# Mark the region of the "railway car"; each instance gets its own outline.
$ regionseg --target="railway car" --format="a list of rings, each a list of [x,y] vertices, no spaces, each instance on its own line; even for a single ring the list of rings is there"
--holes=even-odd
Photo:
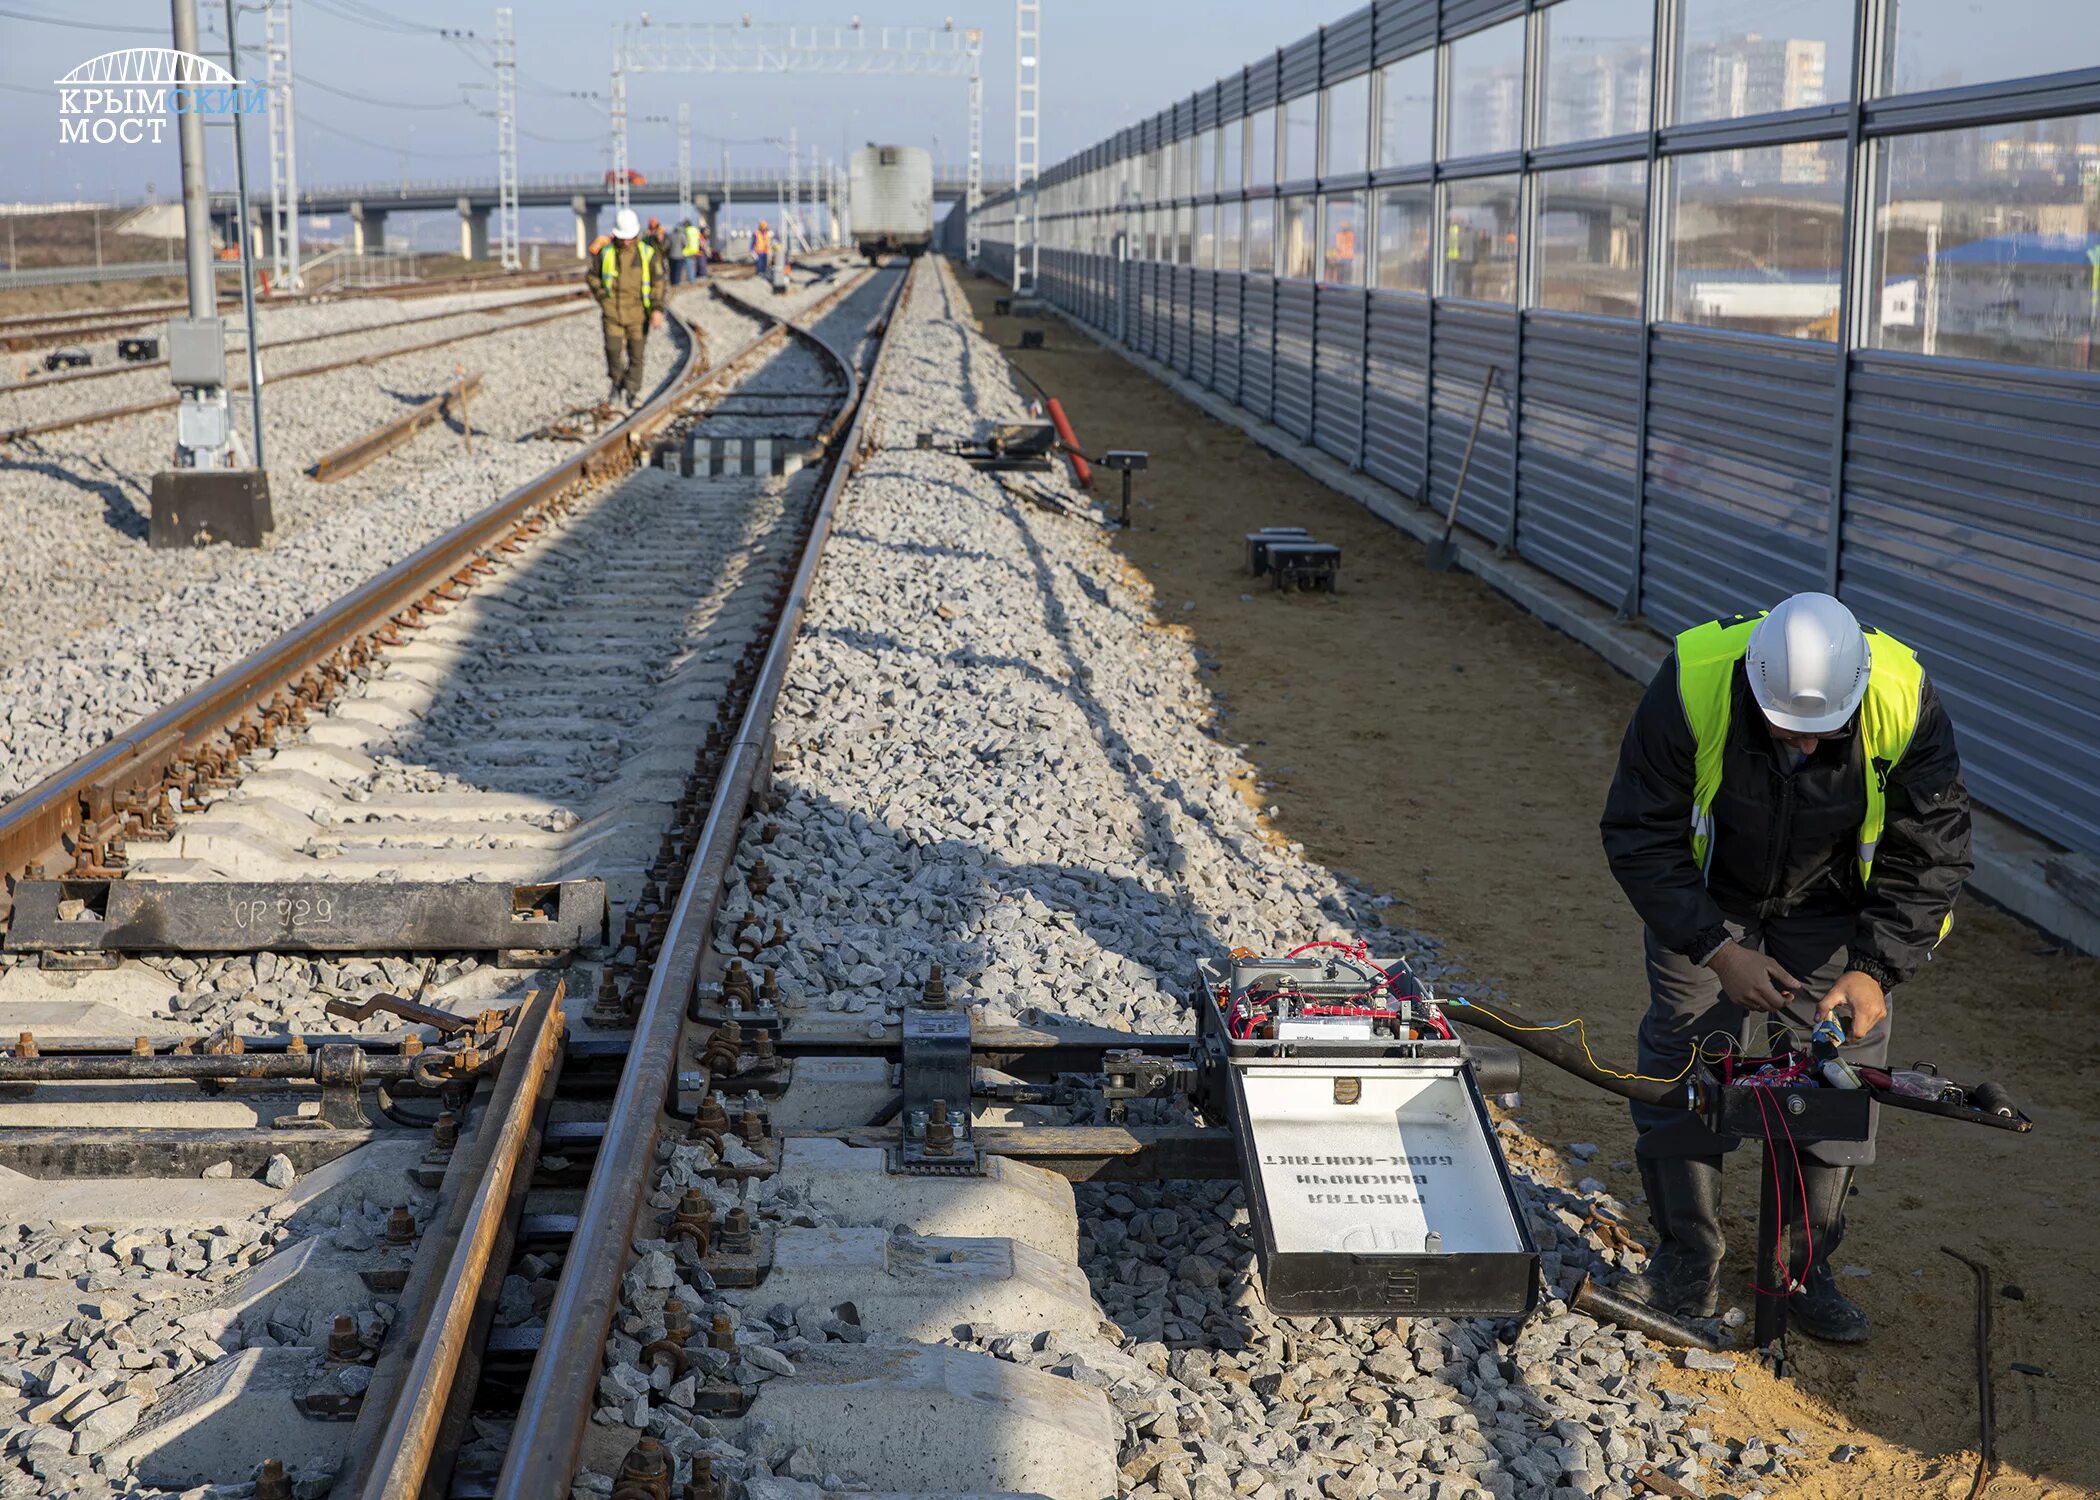
[[[849,171],[849,211],[854,244],[873,261],[887,253],[921,254],[931,243],[933,224],[933,185],[930,153],[918,147],[870,144],[853,153]]]

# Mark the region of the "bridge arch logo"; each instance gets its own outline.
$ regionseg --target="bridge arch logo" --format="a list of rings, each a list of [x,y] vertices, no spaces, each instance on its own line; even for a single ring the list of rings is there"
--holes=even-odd
[[[245,84],[215,60],[164,46],[119,49],[88,59],[58,79],[60,144],[127,145],[162,143],[170,117],[188,113],[210,116],[264,112],[266,89]]]

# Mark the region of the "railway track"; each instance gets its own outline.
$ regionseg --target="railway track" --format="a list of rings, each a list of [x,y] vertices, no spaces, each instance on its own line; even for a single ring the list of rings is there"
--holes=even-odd
[[[504,302],[404,318],[355,328],[331,330],[262,341],[259,346],[264,352],[313,344],[393,328],[407,327],[471,316],[497,316],[514,311],[554,305],[579,299],[588,294],[580,283],[556,292]],[[44,390],[167,368],[165,357],[152,360],[38,376],[0,387],[0,396],[17,391]],[[245,345],[235,344],[228,348],[229,364],[245,356]]]
[[[489,326],[464,330],[389,348],[269,374],[269,384],[279,385],[352,368],[374,365],[395,358],[511,332],[570,317],[589,310],[591,303],[581,301],[522,318],[505,318]],[[81,413],[69,414],[0,429],[0,446],[61,431],[100,424],[177,406],[180,396],[172,394]],[[235,375],[228,383],[229,392],[244,392],[249,388],[245,375]],[[367,334],[375,330],[355,330]]]
[[[174,301],[100,312],[66,312],[24,315],[0,320],[0,351],[13,352],[47,345],[82,342],[149,325],[185,311],[188,304]],[[264,300],[263,307],[370,298],[408,300],[488,289],[493,286],[526,287],[572,281],[578,272],[573,267],[543,272],[494,272],[398,286],[329,289]],[[239,300],[237,284],[232,302],[237,311]]]
[[[38,1373],[22,1484],[54,1486],[93,1461],[163,1489],[258,1480],[258,1495],[337,1472],[336,1494],[408,1495],[453,1469],[531,1359],[519,1332],[564,1253],[549,1214],[520,1219],[526,1196],[573,1189],[607,1131],[597,1100],[617,1090],[658,943],[676,930],[679,883],[707,879],[705,828],[737,821],[757,779],[757,749],[737,726],[768,722],[783,649],[867,411],[866,388],[903,273],[852,277],[792,329],[777,322],[706,373],[689,370],[632,419],[206,688],[0,810],[11,953],[6,995],[75,986],[131,1004],[84,1001],[0,1058],[0,1081],[19,1094],[0,1152],[35,1181],[8,1190],[21,1243],[109,1295],[67,1318],[68,1283],[0,1328]],[[114,958],[131,900],[167,919],[150,958]],[[64,1353],[83,1338],[136,1350],[126,1381]],[[124,1176],[155,1229],[132,1222],[85,1178]],[[457,951],[492,914],[511,969]],[[82,916],[100,916],[108,948],[79,949]],[[174,983],[173,1005],[134,1003]],[[573,962],[533,968],[557,948]]]

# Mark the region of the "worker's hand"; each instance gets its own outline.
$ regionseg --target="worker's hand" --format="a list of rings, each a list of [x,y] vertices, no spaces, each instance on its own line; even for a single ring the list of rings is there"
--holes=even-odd
[[[1871,976],[1856,970],[1848,970],[1840,976],[1818,1004],[1816,1014],[1819,1022],[1841,1008],[1848,1012],[1850,1038],[1855,1041],[1863,1039],[1887,1014],[1886,995],[1881,985]]]
[[[1716,974],[1727,999],[1747,1010],[1763,1013],[1776,1012],[1788,1004],[1801,984],[1769,955],[1745,947],[1732,940],[1723,945],[1706,964]]]
[[[664,313],[660,310],[654,310],[651,315],[651,321],[650,325],[652,329],[659,328],[663,325],[664,319]]]

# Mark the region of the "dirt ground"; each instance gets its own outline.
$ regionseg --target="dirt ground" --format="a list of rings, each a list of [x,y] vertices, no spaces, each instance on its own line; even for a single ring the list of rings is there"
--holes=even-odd
[[[1631,1061],[1633,1028],[1644,1003],[1638,926],[1602,858],[1596,824],[1621,733],[1641,687],[1464,573],[1430,574],[1419,545],[1188,403],[1062,321],[992,317],[993,283],[965,280],[985,330],[1065,405],[1083,445],[1151,451],[1125,553],[1154,584],[1161,612],[1212,656],[1226,732],[1249,747],[1274,827],[1319,859],[1397,897],[1391,920],[1441,938],[1468,977],[1459,991],[1501,995],[1536,1018],[1586,1017],[1600,1057]],[[1811,1454],[1783,1493],[1814,1497],[1966,1496],[1977,1456],[1973,1278],[1941,1245],[1985,1261],[2008,1292],[1993,1299],[1998,1499],[2100,1494],[2100,1359],[2094,1287],[2100,1264],[2093,1178],[2100,1124],[2089,1083],[2100,1063],[2092,1022],[2100,993],[2100,961],[2075,957],[2008,915],[1967,900],[1937,961],[1894,995],[1897,1060],[1934,1059],[1952,1076],[2005,1082],[2038,1125],[2028,1137],[1885,1111],[1878,1166],[1862,1171],[1839,1264],[1843,1287],[1873,1315],[1877,1338],[1862,1352],[1795,1341],[1792,1379],[1778,1381],[1745,1356],[1733,1375],[1676,1374],[1726,1407],[1720,1434],[1782,1441],[1791,1428]],[[1596,1141],[1615,1193],[1638,1194],[1631,1125],[1620,1102],[1536,1063],[1527,1067],[1520,1118],[1549,1142]],[[1345,550],[1341,594],[1280,595],[1244,575],[1243,533],[1263,524],[1301,524]],[[1739,1151],[1729,1178],[1727,1285],[1748,1309],[1746,1254],[1756,1211],[1753,1155]],[[1018,351],[1022,327],[1043,328],[1047,348]],[[1841,1443],[1865,1450],[1842,1467],[1824,1460]]]

